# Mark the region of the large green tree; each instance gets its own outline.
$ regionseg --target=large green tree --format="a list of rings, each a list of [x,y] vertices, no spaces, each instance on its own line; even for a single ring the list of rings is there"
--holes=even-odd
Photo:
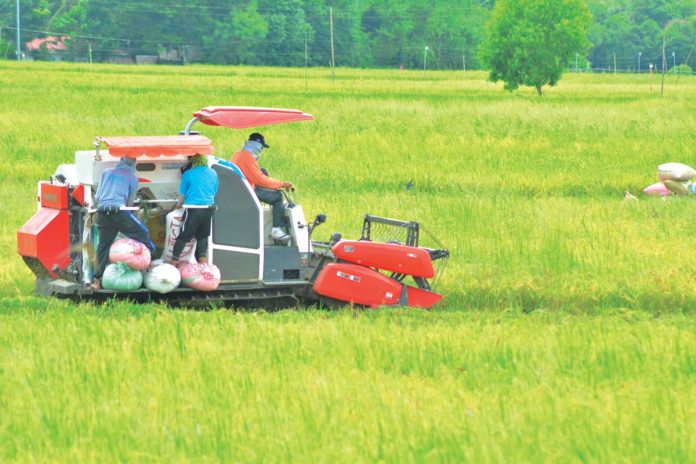
[[[590,23],[591,15],[583,0],[502,0],[497,2],[490,20],[487,24],[485,40],[480,50],[480,57],[490,68],[490,80],[494,82],[502,80],[507,90],[515,90],[521,85],[533,86],[541,96],[543,85],[555,85],[559,80],[570,59],[577,53],[583,53],[590,45],[586,37],[586,30]]]

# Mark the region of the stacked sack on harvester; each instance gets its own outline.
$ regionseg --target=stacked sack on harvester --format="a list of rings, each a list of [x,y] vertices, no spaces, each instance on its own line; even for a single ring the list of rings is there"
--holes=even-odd
[[[152,260],[150,250],[141,242],[128,238],[122,238],[115,241],[110,248],[109,258],[110,264],[106,268],[102,277],[102,287],[106,289],[128,292],[137,290],[144,284],[147,289],[162,294],[171,292],[181,285],[200,291],[211,291],[218,288],[221,277],[219,269],[214,264],[194,262],[193,253],[195,246],[195,241],[187,243],[180,257],[180,264],[176,267],[164,262],[172,257],[174,243],[181,227],[183,210],[172,211],[167,216],[167,224],[168,234],[162,259]]]
[[[657,175],[660,181],[649,186],[643,190],[645,194],[656,196],[668,196],[674,194],[696,194],[696,183],[692,182],[692,179],[696,178],[696,170],[687,165],[680,163],[666,163],[658,166],[657,171]]]

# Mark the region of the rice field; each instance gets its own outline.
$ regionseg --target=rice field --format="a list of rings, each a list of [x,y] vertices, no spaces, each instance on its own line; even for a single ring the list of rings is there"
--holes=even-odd
[[[696,78],[667,78],[664,98],[658,81],[647,76],[567,75],[540,99],[532,88],[508,94],[481,73],[338,69],[335,81],[328,70],[198,66],[166,67],[0,62],[0,196],[7,200],[0,229],[0,462],[175,462],[500,462],[689,462],[696,453],[696,308],[694,198],[651,199],[639,193],[656,179],[655,166],[670,161],[696,165]],[[174,311],[162,306],[111,302],[100,306],[33,297],[33,277],[16,253],[15,232],[34,212],[36,184],[99,135],[168,135],[181,131],[193,112],[208,105],[293,107],[314,114],[317,121],[263,128],[271,148],[261,159],[272,174],[294,182],[308,217],[323,211],[329,218],[315,236],[326,240],[334,230],[358,238],[364,213],[420,221],[426,231],[423,242],[439,240],[453,254],[438,287],[447,299],[431,312],[397,309],[324,311],[312,307],[278,312]],[[224,159],[243,144],[247,132],[202,127]],[[626,190],[639,197],[638,201],[624,201]]]

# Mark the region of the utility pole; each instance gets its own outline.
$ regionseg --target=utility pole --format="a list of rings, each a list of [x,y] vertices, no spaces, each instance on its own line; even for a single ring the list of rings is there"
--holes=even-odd
[[[465,56],[464,53],[462,56],[463,60],[463,71],[466,71],[466,63]]]
[[[666,39],[664,33],[663,35],[662,60],[662,73],[661,92],[661,96],[664,96],[664,85],[666,70],[666,63],[667,65],[665,48],[666,46]]]
[[[640,75],[641,70],[640,66],[641,52],[638,52],[638,72]]]
[[[91,42],[92,41],[88,42],[89,61],[90,67],[90,72],[93,72],[93,68],[92,53],[92,46]]]
[[[616,76],[617,70],[616,59],[616,55],[614,51],[613,53],[614,65],[614,73]]]
[[[672,54],[673,60],[673,68],[676,67],[676,60],[675,53],[674,50]]]
[[[307,32],[305,29],[304,39],[305,37],[305,50],[304,48],[305,54],[304,53],[305,62],[305,86],[306,90],[308,87],[308,47]]]
[[[331,53],[331,59],[332,77],[334,81],[335,79],[335,66],[334,45],[333,22],[332,6],[331,8],[330,6],[330,31]]]
[[[20,31],[20,5],[19,0],[16,0],[16,52],[17,60],[21,62],[21,58]]]
[[[425,46],[424,53],[424,59],[423,70],[425,71],[427,68],[427,54],[429,47],[427,46]]]
[[[579,72],[578,71],[578,53],[576,53],[575,56],[575,73]]]

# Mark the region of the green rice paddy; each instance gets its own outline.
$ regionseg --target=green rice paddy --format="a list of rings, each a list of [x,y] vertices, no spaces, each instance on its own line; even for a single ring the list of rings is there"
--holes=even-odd
[[[0,62],[0,198],[4,199],[0,236],[0,462],[377,462],[689,462],[696,453],[696,215],[696,198],[650,199],[639,192],[656,180],[655,166],[672,161],[696,165],[696,79],[667,77],[663,98],[658,80],[647,76],[567,75],[541,99],[532,88],[509,94],[479,73],[338,69],[335,82],[329,70],[191,66],[165,67]],[[33,296],[33,277],[16,252],[16,230],[34,213],[37,184],[99,135],[169,135],[181,131],[193,112],[208,105],[293,107],[314,114],[317,121],[263,128],[271,148],[261,158],[271,174],[294,182],[307,216],[325,211],[329,219],[315,235],[325,241],[334,230],[357,239],[364,213],[421,221],[425,246],[440,242],[453,254],[437,289],[447,298],[433,311],[398,309],[324,311],[313,307],[278,312],[186,311],[120,302],[92,306]],[[203,126],[221,158],[229,158],[248,133]],[[626,190],[640,200],[624,201]]]

